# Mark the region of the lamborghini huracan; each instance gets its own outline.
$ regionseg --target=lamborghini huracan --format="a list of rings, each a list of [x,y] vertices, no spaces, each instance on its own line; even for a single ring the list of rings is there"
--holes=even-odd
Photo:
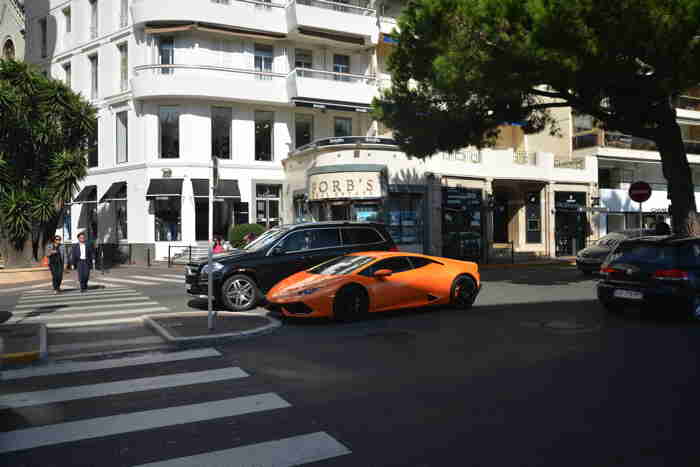
[[[412,253],[379,251],[355,253],[335,258],[304,271],[292,275],[278,283],[266,294],[269,308],[280,310],[285,316],[304,317],[329,317],[341,321],[351,320],[368,312],[377,312],[405,308],[416,308],[431,305],[451,305],[465,310],[472,306],[481,288],[480,275],[476,263]]]

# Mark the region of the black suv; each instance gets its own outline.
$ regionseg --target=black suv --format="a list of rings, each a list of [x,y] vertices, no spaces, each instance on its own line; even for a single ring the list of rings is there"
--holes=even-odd
[[[601,272],[603,279],[598,283],[597,293],[600,303],[609,311],[617,311],[629,306],[639,307],[642,311],[667,313],[680,312],[696,320],[700,320],[700,237],[655,236],[623,241],[619,244],[602,265]]]
[[[242,249],[215,255],[212,272],[214,299],[233,311],[244,311],[255,307],[264,297],[265,293],[281,280],[297,272],[310,268],[327,260],[353,252],[362,251],[397,251],[396,246],[384,226],[375,222],[322,222],[288,225],[272,228]],[[186,265],[186,276],[187,292],[192,295],[206,296],[208,271],[207,260]]]

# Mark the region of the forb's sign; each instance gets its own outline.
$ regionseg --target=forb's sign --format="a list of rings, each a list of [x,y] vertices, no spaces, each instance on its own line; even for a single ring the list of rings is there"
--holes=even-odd
[[[309,200],[314,200],[348,198],[378,198],[382,197],[381,172],[340,172],[338,173],[317,174],[309,176]]]

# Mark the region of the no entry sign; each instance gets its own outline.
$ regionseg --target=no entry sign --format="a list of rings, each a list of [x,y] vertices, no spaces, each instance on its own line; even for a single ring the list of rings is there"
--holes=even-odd
[[[645,182],[640,181],[632,184],[629,189],[629,195],[632,200],[639,203],[642,203],[646,201],[650,198],[652,191],[651,186]]]

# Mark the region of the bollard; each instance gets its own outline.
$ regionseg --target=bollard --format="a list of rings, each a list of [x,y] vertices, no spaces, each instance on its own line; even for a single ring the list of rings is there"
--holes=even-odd
[[[172,264],[171,261],[171,246],[169,243],[168,248],[168,268],[170,268]]]
[[[515,242],[511,241],[511,264],[515,264],[514,257],[514,243]]]
[[[150,267],[151,265],[150,252],[150,248],[147,248],[147,266]]]

